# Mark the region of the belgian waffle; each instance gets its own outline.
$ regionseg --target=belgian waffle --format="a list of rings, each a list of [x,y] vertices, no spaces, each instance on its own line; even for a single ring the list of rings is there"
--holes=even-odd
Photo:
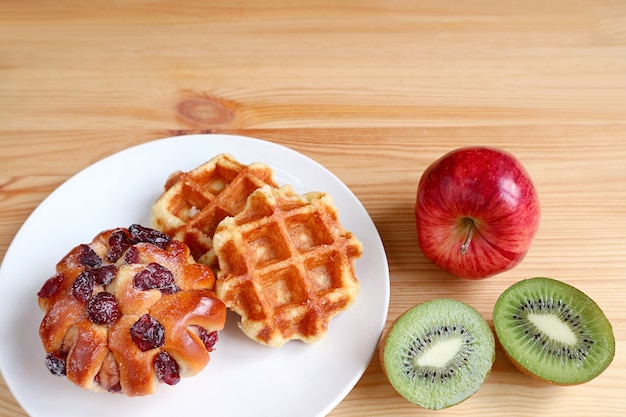
[[[289,340],[296,339],[309,343],[319,340],[327,333],[329,320],[353,303],[359,291],[359,283],[355,275],[354,260],[362,254],[362,243],[340,224],[338,211],[328,194],[316,192],[298,196],[289,185],[279,188],[265,186],[251,193],[244,209],[235,216],[225,218],[218,226],[213,238],[214,249],[219,262],[215,294],[232,310],[241,316],[240,327],[247,336],[265,345],[279,347]]]
[[[267,165],[257,162],[246,166],[227,154],[220,154],[189,172],[177,172],[170,176],[165,185],[165,190],[152,207],[151,220],[151,227],[187,244],[193,256],[198,262],[215,267],[216,262],[212,248],[212,237],[219,222],[226,217],[235,215],[244,208],[248,196],[256,189],[266,184],[277,186],[273,179],[273,171]]]

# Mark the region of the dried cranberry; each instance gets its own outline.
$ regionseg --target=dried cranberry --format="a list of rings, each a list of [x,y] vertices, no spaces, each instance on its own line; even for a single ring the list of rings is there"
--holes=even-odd
[[[95,275],[95,281],[97,284],[105,286],[110,284],[117,275],[117,267],[114,263],[109,265],[104,266],[92,270]]]
[[[139,251],[135,246],[131,246],[126,252],[124,255],[124,262],[127,264],[131,264],[140,263],[140,255]]]
[[[152,262],[134,276],[134,286],[142,290],[158,289],[165,294],[171,294],[179,291],[178,287],[176,286],[174,277],[171,271],[159,264]]]
[[[148,314],[144,314],[131,326],[130,331],[131,337],[134,343],[143,351],[145,351],[163,346],[165,342],[165,337],[164,335],[165,331],[162,325],[158,321]]]
[[[85,244],[81,244],[78,249],[78,256],[77,254],[78,262],[81,264],[92,268],[102,266],[102,258],[89,246]]]
[[[78,300],[83,303],[88,301],[92,294],[95,283],[96,278],[94,273],[90,270],[85,270],[79,274],[72,285],[71,291],[73,296]]]
[[[117,383],[108,389],[108,392],[113,393],[117,393],[121,392],[121,385],[119,382]]]
[[[61,286],[64,277],[62,273],[58,273],[47,280],[37,294],[40,298],[48,298],[55,294]]]
[[[56,376],[62,376],[66,375],[66,363],[65,358],[60,357],[55,354],[51,352],[46,355],[45,361],[45,365],[52,374]]]
[[[117,261],[127,249],[135,243],[127,233],[125,230],[120,229],[112,233],[109,239],[109,244],[110,248],[105,260],[112,263]]]
[[[95,324],[108,325],[113,324],[121,315],[121,313],[118,302],[112,294],[107,292],[98,292],[89,299],[87,306],[87,311],[89,319]]]
[[[171,239],[170,237],[163,233],[154,229],[149,228],[136,224],[132,224],[129,228],[132,237],[139,242],[145,242],[153,244],[165,250]]]
[[[207,332],[204,328],[197,326],[198,334],[199,337],[205,346],[208,352],[213,351],[214,346],[218,340],[218,331]]]
[[[171,355],[166,352],[161,352],[156,356],[154,364],[157,376],[161,381],[169,385],[173,385],[177,384],[180,380],[179,369],[177,363]]]

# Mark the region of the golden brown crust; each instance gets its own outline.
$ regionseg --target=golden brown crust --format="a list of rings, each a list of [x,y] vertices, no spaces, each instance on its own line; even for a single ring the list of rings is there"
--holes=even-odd
[[[312,192],[302,196],[295,193],[289,185],[279,189],[265,186],[251,193],[244,210],[235,216],[223,219],[214,236],[214,247],[219,263],[216,293],[227,306],[241,316],[240,328],[250,338],[268,346],[279,347],[289,340],[297,339],[311,343],[319,340],[327,333],[329,321],[353,303],[359,291],[359,283],[356,277],[353,261],[362,254],[362,245],[354,235],[341,226],[337,210],[328,194]]]
[[[155,367],[156,356],[163,352],[175,360],[179,377],[193,376],[206,366],[212,346],[200,337],[223,329],[226,317],[226,308],[214,293],[215,276],[209,267],[195,263],[187,246],[169,238],[156,242],[149,239],[143,241],[124,227],[101,232],[89,244],[76,246],[57,264],[56,275],[45,283],[38,295],[38,302],[45,314],[40,325],[40,335],[45,352],[61,367],[50,370],[57,374],[65,373],[70,381],[88,390],[121,392],[129,396],[146,395],[154,392],[160,380]],[[142,350],[131,334],[131,329],[144,314],[151,317],[163,327],[164,339],[161,344]],[[105,321],[93,313],[96,298],[104,294],[115,302],[117,314],[107,313]],[[145,284],[137,276],[158,277],[157,272],[170,279],[165,287],[151,277]],[[118,255],[110,256],[115,248],[115,236],[127,239]],[[101,274],[105,267],[112,271],[105,280]],[[174,383],[178,381],[174,378],[165,382]]]
[[[242,164],[229,154],[219,154],[203,164],[188,172],[176,172],[167,179],[163,193],[152,206],[151,226],[188,245],[194,258],[199,262],[213,267],[217,266],[212,249],[212,237],[219,222],[226,217],[237,214],[245,206],[247,197],[256,189],[266,184],[276,186],[271,168],[262,163]]]

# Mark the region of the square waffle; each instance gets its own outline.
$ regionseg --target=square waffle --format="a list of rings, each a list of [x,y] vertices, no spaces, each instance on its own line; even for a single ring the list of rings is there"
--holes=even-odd
[[[151,227],[187,244],[193,257],[199,262],[214,267],[216,262],[212,248],[212,236],[219,222],[226,217],[235,215],[245,207],[248,196],[255,190],[264,185],[276,186],[273,177],[273,172],[269,166],[257,162],[246,166],[227,154],[220,154],[189,172],[177,172],[170,176],[165,185],[165,191],[153,205],[151,216]]]
[[[279,188],[265,186],[254,191],[248,198],[246,207],[239,213],[220,222],[213,237],[214,250],[219,262],[216,286],[216,294],[230,309],[241,316],[240,328],[249,337],[265,345],[279,347],[289,340],[296,339],[309,343],[319,340],[326,334],[330,319],[353,303],[359,291],[359,283],[355,275],[354,260],[362,254],[362,243],[340,224],[338,211],[327,193],[313,192],[298,196],[289,185]]]

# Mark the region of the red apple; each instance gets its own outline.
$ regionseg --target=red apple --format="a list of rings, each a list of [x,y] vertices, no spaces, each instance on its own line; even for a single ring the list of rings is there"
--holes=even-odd
[[[540,208],[538,196],[530,176],[518,160],[511,154],[498,149],[483,147],[467,147],[451,151],[430,165],[423,174],[418,184],[415,212],[419,245],[424,255],[443,270],[460,277],[470,279],[482,279],[508,270],[519,264],[525,256],[538,229],[540,218]]]

